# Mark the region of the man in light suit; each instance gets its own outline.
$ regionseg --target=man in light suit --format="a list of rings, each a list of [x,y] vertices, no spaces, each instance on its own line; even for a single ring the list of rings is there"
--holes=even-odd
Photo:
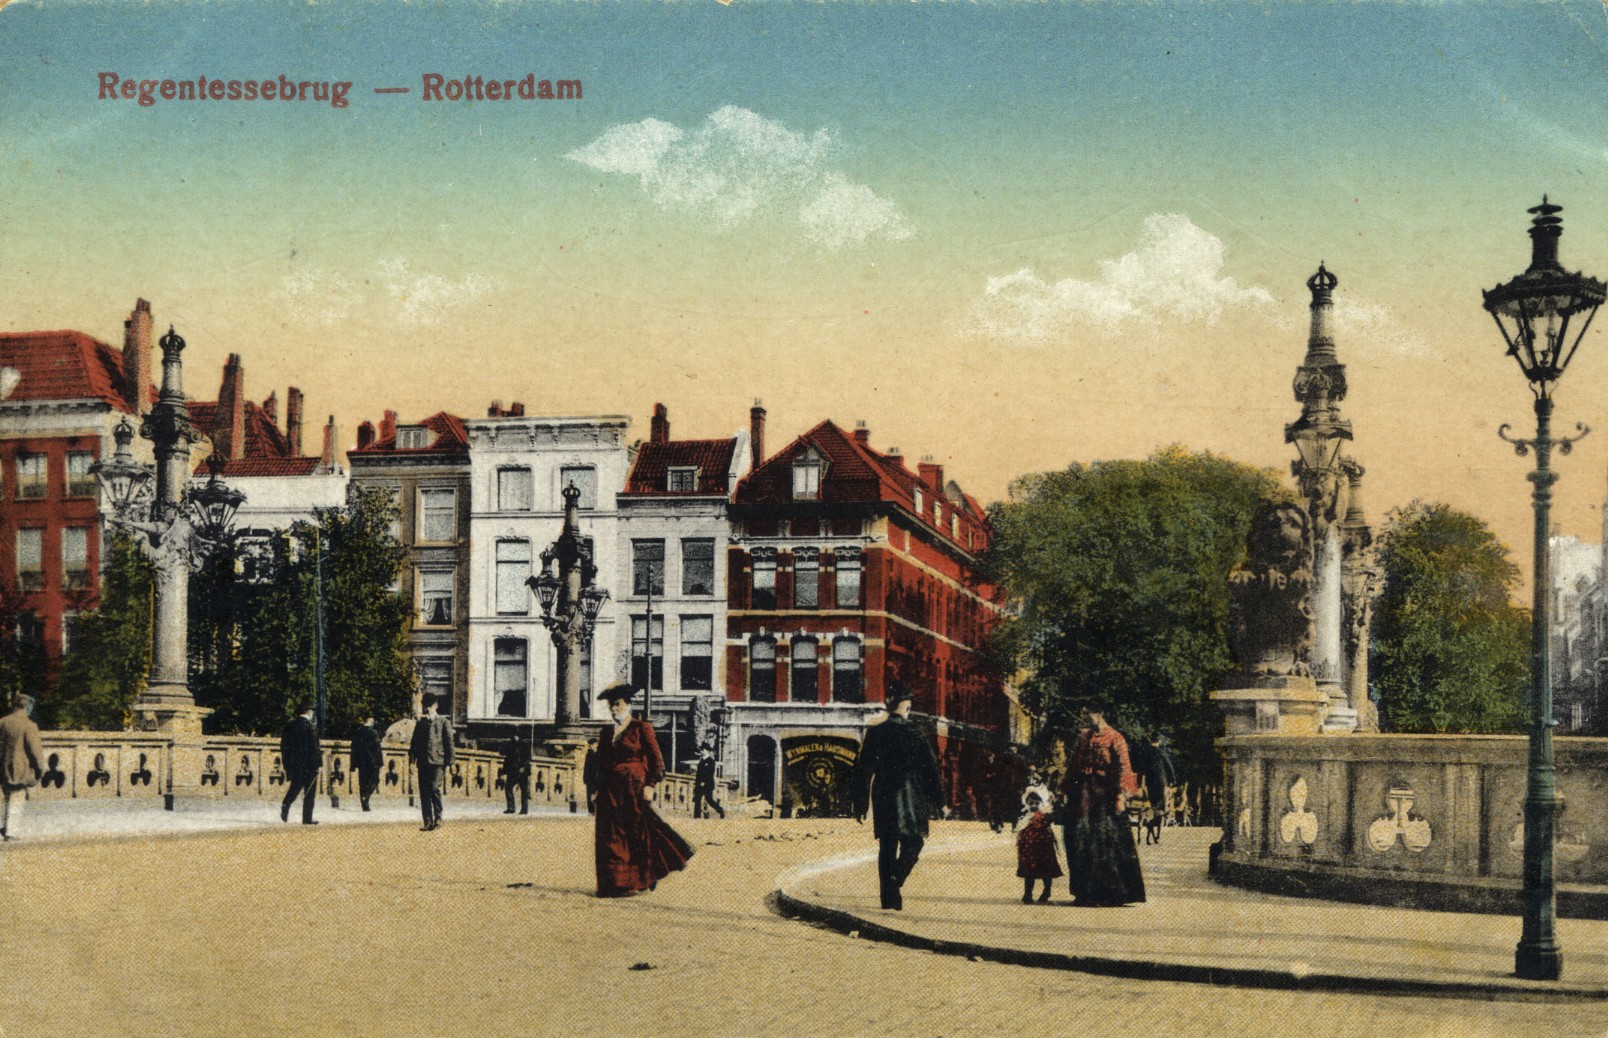
[[[43,752],[39,727],[30,719],[28,711],[32,698],[19,694],[13,699],[13,710],[0,721],[0,839],[16,839],[20,837],[22,812],[28,789],[36,785],[41,777]]]
[[[423,699],[424,712],[415,725],[410,747],[410,755],[418,772],[418,786],[424,824],[420,831],[432,831],[440,827],[442,818],[442,800],[446,771],[454,761],[453,729],[449,719],[437,713],[437,696],[427,693]]]
[[[884,697],[889,716],[867,730],[854,771],[854,808],[856,820],[863,823],[868,805],[872,808],[875,835],[879,842],[878,869],[882,909],[902,910],[901,887],[914,868],[927,835],[929,818],[940,810],[943,802],[941,782],[936,760],[924,734],[909,719],[911,695],[902,684],[894,682]]]
[[[317,824],[313,817],[318,772],[321,768],[322,758],[318,731],[313,721],[315,706],[310,700],[299,704],[298,715],[285,730],[281,740],[281,761],[288,779],[288,789],[281,806],[281,820],[288,822],[290,809],[299,794],[302,798],[302,823],[309,825]]]

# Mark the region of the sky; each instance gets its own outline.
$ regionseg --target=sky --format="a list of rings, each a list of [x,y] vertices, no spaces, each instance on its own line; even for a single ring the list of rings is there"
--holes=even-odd
[[[729,436],[762,398],[773,449],[825,418],[869,424],[874,446],[934,457],[976,498],[997,501],[1018,475],[1179,445],[1286,470],[1283,426],[1299,415],[1290,382],[1305,351],[1309,278],[1321,260],[1336,275],[1337,339],[1371,518],[1416,499],[1442,501],[1484,517],[1527,569],[1531,532],[1528,467],[1495,432],[1532,425],[1530,396],[1479,296],[1528,265],[1527,210],[1545,194],[1564,207],[1564,264],[1608,277],[1608,15],[1601,0],[1410,3],[1101,2],[1006,4],[720,2],[142,3],[11,0],[0,24],[0,331],[76,328],[114,344],[137,297],[187,338],[186,389],[211,400],[228,354],[241,354],[250,398],[302,388],[310,423],[333,413],[346,441],[388,407],[410,422],[444,409],[470,418],[517,399],[533,414],[629,413],[644,438],[654,402],[667,404],[675,437]],[[1558,427],[1599,426],[1559,467],[1553,515],[1559,531],[1599,541],[1608,482],[1608,342],[1594,329],[1556,393]],[[350,82],[346,102],[102,98],[107,74],[123,79]],[[427,100],[426,76],[582,81],[580,100]]]

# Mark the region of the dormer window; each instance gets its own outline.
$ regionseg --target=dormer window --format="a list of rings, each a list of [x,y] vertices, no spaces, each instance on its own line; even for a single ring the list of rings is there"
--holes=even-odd
[[[688,466],[669,467],[667,475],[667,491],[674,493],[690,493],[695,491],[697,483],[697,468]]]
[[[922,489],[919,486],[913,489],[913,498],[915,511],[918,517],[922,515],[924,508],[924,497]]]
[[[423,426],[400,426],[397,431],[396,438],[396,449],[425,449],[429,447],[431,442],[431,431]]]
[[[810,449],[793,462],[793,499],[798,500],[818,500],[820,496],[820,481],[822,466],[822,458],[814,449]]]

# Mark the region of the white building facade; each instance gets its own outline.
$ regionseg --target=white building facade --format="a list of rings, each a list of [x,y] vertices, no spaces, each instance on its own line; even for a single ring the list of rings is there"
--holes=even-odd
[[[469,575],[467,603],[467,720],[476,738],[488,738],[531,722],[553,720],[556,712],[556,655],[539,606],[525,582],[541,570],[540,556],[563,531],[563,488],[573,483],[580,491],[580,534],[592,544],[597,583],[611,594],[598,620],[591,645],[582,657],[581,717],[600,717],[604,712],[593,698],[603,685],[627,675],[629,655],[628,628],[616,603],[620,590],[618,491],[624,486],[634,453],[628,441],[628,416],[526,417],[517,404],[511,409],[465,423],[469,440]]]

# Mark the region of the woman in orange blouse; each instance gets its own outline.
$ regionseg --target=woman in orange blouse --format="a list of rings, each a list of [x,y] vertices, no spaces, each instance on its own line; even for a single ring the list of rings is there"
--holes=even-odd
[[[1068,762],[1062,811],[1069,883],[1076,906],[1108,907],[1145,901],[1143,878],[1131,828],[1124,814],[1128,797],[1138,792],[1137,779],[1130,762],[1127,742],[1121,733],[1107,724],[1110,707],[1102,700],[1090,700],[1079,713],[1082,725]]]

